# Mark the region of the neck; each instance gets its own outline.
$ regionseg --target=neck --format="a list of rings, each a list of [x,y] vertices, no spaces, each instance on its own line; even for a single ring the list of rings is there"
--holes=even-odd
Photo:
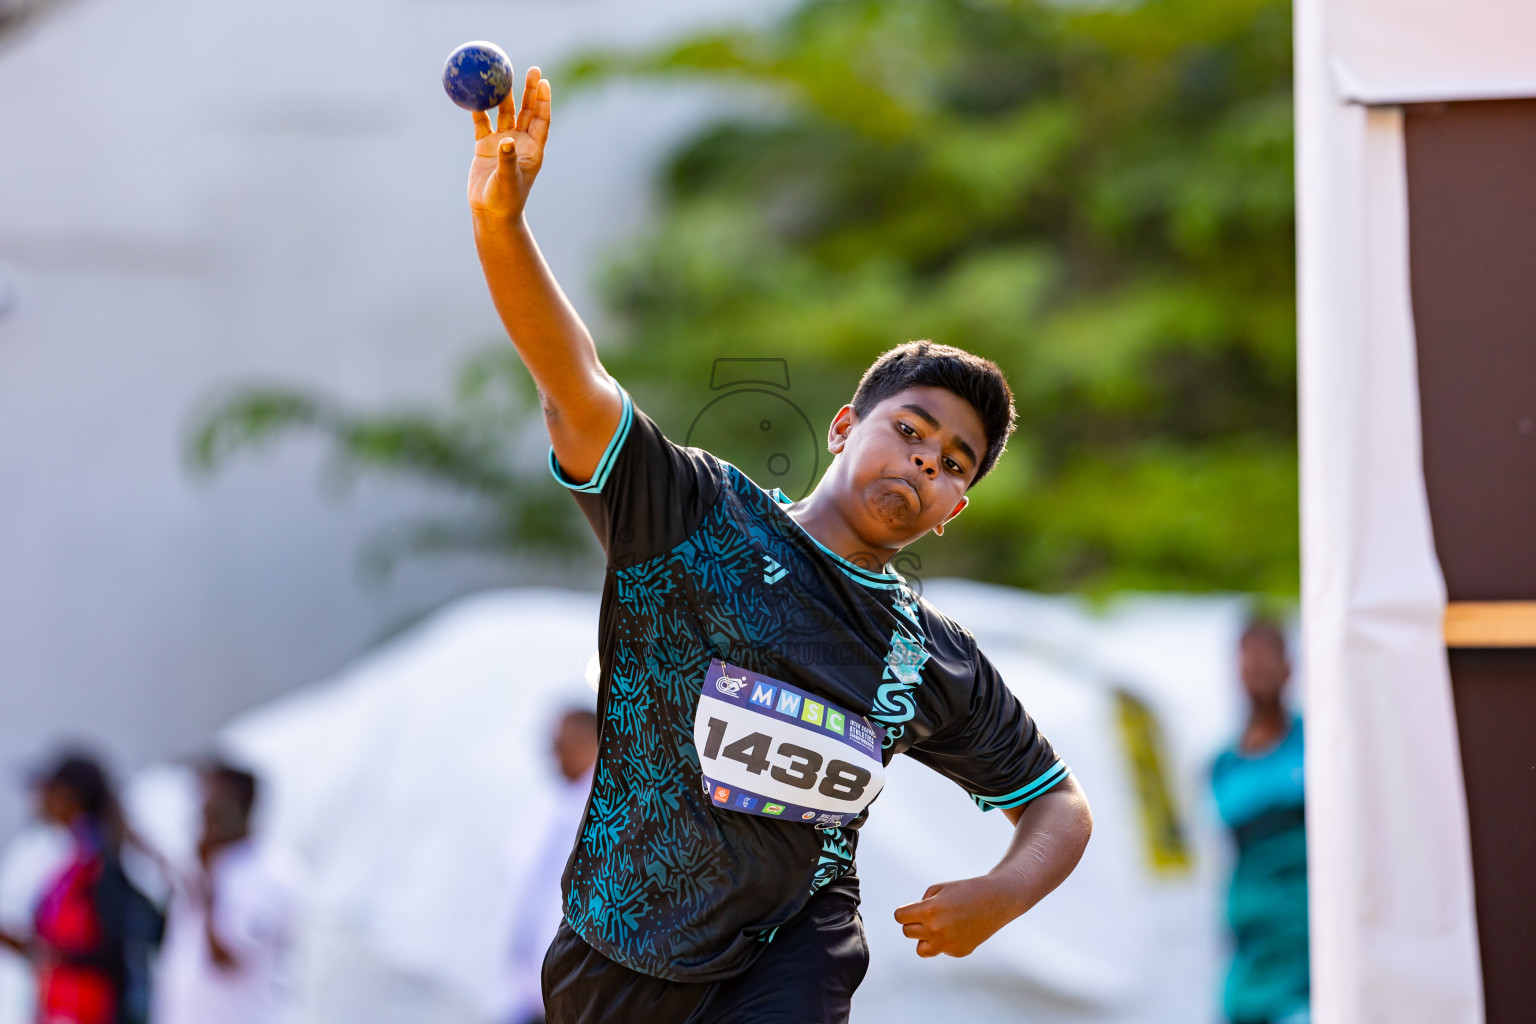
[[[788,513],[807,533],[836,554],[864,568],[874,571],[883,571],[889,561],[902,550],[901,546],[890,546],[873,543],[864,538],[850,525],[823,488],[819,487],[806,497],[787,508]]]
[[[249,829],[216,837],[205,838],[200,845],[200,853],[205,861],[224,850],[238,844],[249,837]]]
[[[1280,699],[1276,699],[1252,702],[1250,710],[1250,722],[1265,722],[1284,721],[1286,717],[1284,706]]]
[[[1252,704],[1249,718],[1240,742],[1240,748],[1246,753],[1253,753],[1274,746],[1283,738],[1288,728],[1289,719],[1281,702],[1277,700]]]

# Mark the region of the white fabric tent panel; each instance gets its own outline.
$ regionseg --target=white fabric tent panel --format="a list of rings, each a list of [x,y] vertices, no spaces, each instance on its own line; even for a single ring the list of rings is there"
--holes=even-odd
[[[1446,594],[1433,544],[1421,457],[1417,372],[1409,284],[1407,188],[1402,111],[1345,103],[1338,77],[1340,25],[1349,27],[1357,61],[1371,60],[1376,85],[1404,82],[1475,85],[1470,62],[1486,42],[1484,70],[1495,76],[1534,66],[1509,59],[1511,39],[1494,43],[1486,34],[1536,24],[1512,5],[1478,2],[1438,7],[1468,24],[1445,25],[1422,0],[1301,0],[1296,9],[1303,614],[1309,717],[1307,767],[1313,1018],[1320,1024],[1475,1024],[1484,1018],[1464,788],[1448,666],[1441,630]]]
[[[1332,0],[1326,5],[1330,69],[1342,98],[1370,104],[1528,97],[1536,97],[1536,2],[1521,0]]]

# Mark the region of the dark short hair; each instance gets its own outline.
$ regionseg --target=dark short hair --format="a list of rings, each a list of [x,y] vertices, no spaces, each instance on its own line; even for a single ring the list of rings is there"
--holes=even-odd
[[[1015,426],[1016,416],[1011,390],[1003,373],[996,363],[961,349],[927,340],[909,342],[886,351],[865,371],[850,404],[861,418],[882,401],[910,388],[935,387],[950,391],[971,405],[981,419],[986,437],[986,448],[979,461],[971,486],[986,476],[1002,453]]]
[[[249,817],[255,805],[259,788],[258,780],[254,774],[243,769],[222,761],[215,760],[205,764],[201,770],[205,783],[220,787],[238,806],[245,817]]]
[[[84,751],[66,751],[44,772],[38,777],[39,784],[45,787],[56,787],[70,793],[78,803],[82,812],[96,821],[105,821],[117,814],[117,801],[110,777],[97,759]]]

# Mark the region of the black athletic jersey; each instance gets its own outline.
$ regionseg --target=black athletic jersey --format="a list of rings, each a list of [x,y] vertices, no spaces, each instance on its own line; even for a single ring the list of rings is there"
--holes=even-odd
[[[565,920],[585,942],[612,960],[639,972],[675,981],[712,981],[740,974],[819,888],[852,871],[859,817],[845,827],[821,827],[718,807],[705,790],[693,719],[713,658],[780,681],[885,726],[882,762],[904,752],[963,786],[983,809],[1019,807],[1058,784],[1069,772],[968,632],[918,597],[900,575],[857,566],[821,545],[788,515],[783,496],[763,490],[736,468],[701,450],[676,446],[623,394],[623,416],[590,481],[572,483],[550,453],[551,471],[574,495],[608,554],[600,615],[600,749],[591,796],[563,879]]]

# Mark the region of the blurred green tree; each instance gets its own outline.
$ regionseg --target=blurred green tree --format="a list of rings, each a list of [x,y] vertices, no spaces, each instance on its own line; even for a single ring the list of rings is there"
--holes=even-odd
[[[604,292],[617,335],[604,341],[604,361],[672,437],[682,439],[706,402],[713,361],[725,355],[781,358],[792,368],[792,396],[819,434],[876,353],[910,338],[934,338],[997,359],[1014,383],[1021,420],[1008,453],[946,536],[917,544],[923,575],[956,574],[1040,589],[1239,589],[1287,596],[1298,584],[1290,4],[1281,0],[1159,0],[1108,6],[1012,0],[810,0],[768,29],[704,34],[644,53],[588,53],[562,76],[584,86],[626,78],[735,82],[755,99],[686,141],[666,164],[655,221],[605,271]],[[517,485],[481,492],[498,506],[495,549],[565,541],[545,517],[547,486],[519,476]],[[237,402],[203,423],[196,444],[210,466],[235,445],[293,424],[327,426],[303,417],[253,419]],[[504,463],[514,437],[485,438],[486,456]],[[523,529],[522,502],[540,510]]]

